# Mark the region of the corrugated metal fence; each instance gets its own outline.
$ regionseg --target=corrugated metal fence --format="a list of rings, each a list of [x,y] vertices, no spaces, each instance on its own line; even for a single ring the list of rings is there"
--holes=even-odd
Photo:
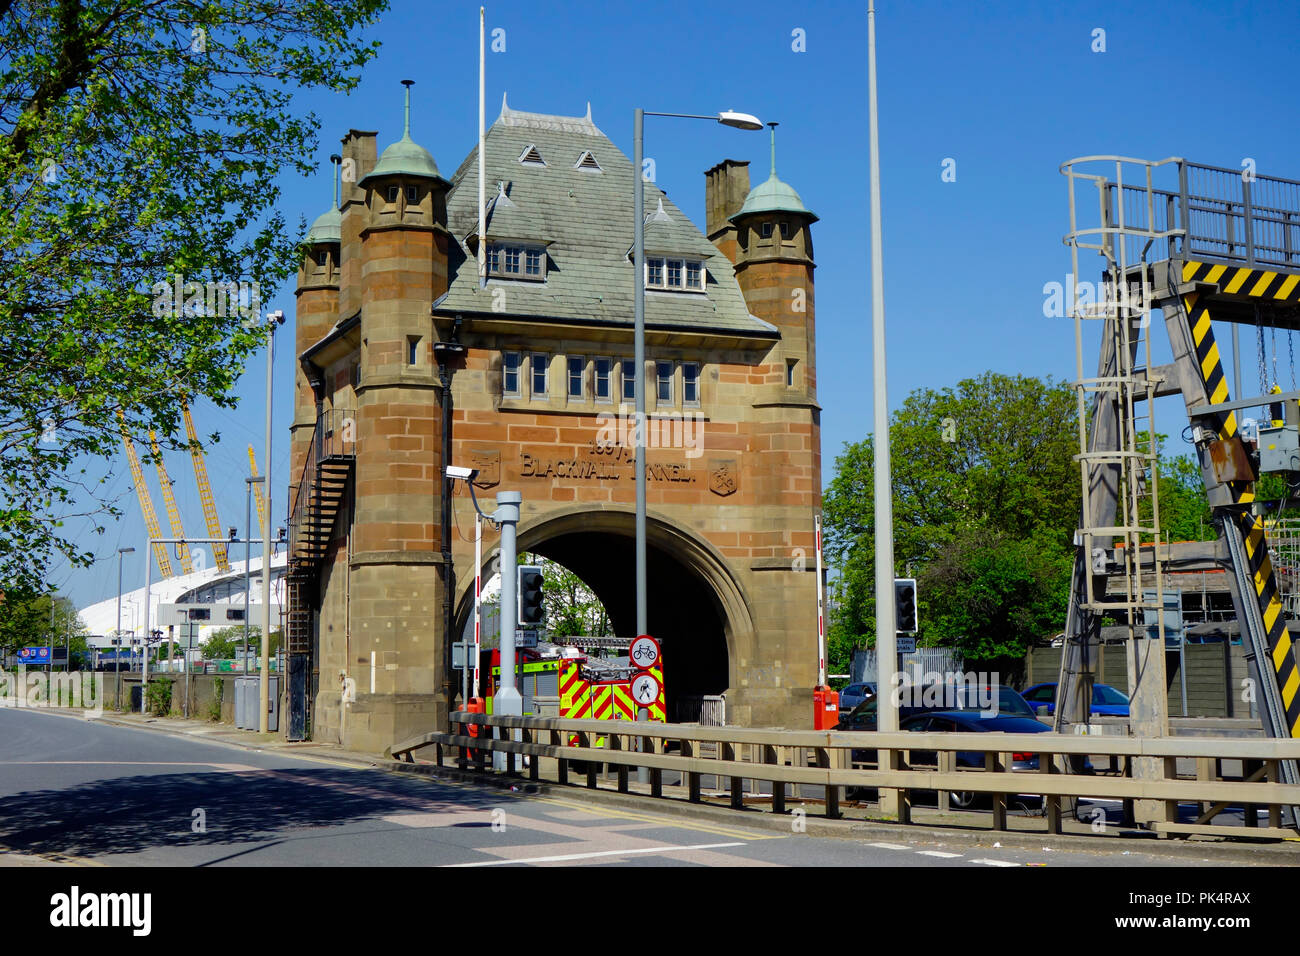
[[[922,674],[936,672],[942,674],[961,672],[963,660],[960,654],[952,648],[934,647],[918,647],[915,652],[899,654],[901,670],[909,675],[918,669]],[[874,682],[877,678],[876,653],[874,649],[854,650],[851,665],[851,682],[869,681]]]

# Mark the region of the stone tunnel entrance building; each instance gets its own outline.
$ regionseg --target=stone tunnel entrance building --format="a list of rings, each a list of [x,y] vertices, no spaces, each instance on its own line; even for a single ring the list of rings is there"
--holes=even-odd
[[[747,162],[724,160],[705,172],[707,226],[701,231],[651,182],[645,188],[647,362],[638,370],[633,360],[633,171],[631,161],[586,116],[570,117],[516,111],[505,104],[486,137],[487,234],[479,236],[477,149],[447,178],[409,132],[377,156],[376,133],[353,130],[343,139],[341,199],[313,225],[299,274],[296,341],[299,364],[293,437],[289,590],[290,724],[297,694],[309,736],[379,753],[403,738],[442,726],[459,699],[459,674],[450,670],[447,634],[459,634],[472,613],[474,511],[466,484],[443,481],[446,464],[476,468],[476,497],[489,514],[500,489],[523,494],[518,547],[554,559],[581,577],[607,608],[615,634],[634,637],[634,381],[646,376],[649,628],[664,646],[668,700],[726,693],[729,724],[807,727],[817,673],[814,517],[820,508],[820,430],[815,388],[812,214],[775,172],[751,189]],[[484,577],[496,567],[498,534],[484,525]],[[479,275],[479,244],[485,245],[486,277]]]

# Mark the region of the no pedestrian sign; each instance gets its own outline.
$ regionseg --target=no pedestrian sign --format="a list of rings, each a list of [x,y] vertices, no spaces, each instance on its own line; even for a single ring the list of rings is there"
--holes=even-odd
[[[653,675],[647,672],[643,672],[635,677],[631,684],[631,692],[634,700],[640,707],[649,707],[657,701],[660,691],[660,684]]]
[[[652,637],[648,635],[639,635],[631,644],[629,650],[629,656],[633,665],[642,670],[649,670],[657,664],[660,654],[660,648],[658,642]]]

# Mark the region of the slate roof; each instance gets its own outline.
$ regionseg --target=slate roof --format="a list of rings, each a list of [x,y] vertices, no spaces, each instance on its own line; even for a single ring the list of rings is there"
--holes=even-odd
[[[633,241],[632,162],[592,122],[590,116],[566,117],[511,110],[503,99],[502,113],[486,133],[486,198],[493,207],[502,181],[510,203],[493,209],[487,224],[488,236],[548,242],[548,271],[545,283],[490,278],[486,290],[479,290],[474,244],[466,241],[477,233],[477,149],[471,151],[454,174],[448,198],[448,226],[457,242],[452,249],[449,292],[436,303],[436,314],[490,313],[493,288],[508,288],[506,315],[623,326],[633,325],[633,268],[629,254]],[[661,198],[666,219],[646,223],[646,250],[703,258],[709,276],[705,295],[648,291],[645,310],[647,327],[718,332],[770,338],[777,336],[775,327],[749,313],[730,262],[654,183],[644,184],[646,217],[656,217]],[[532,143],[547,163],[546,167],[519,163],[519,156]],[[602,172],[573,168],[584,150],[591,150]]]

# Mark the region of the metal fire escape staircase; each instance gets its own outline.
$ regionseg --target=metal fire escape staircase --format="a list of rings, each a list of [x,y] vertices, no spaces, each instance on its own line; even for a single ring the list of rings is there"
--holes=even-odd
[[[286,578],[287,599],[286,646],[289,668],[290,700],[306,701],[305,685],[300,694],[294,694],[294,681],[305,682],[313,667],[316,594],[322,565],[334,537],[336,520],[344,505],[346,493],[354,473],[356,411],[335,409],[318,416],[301,480],[290,487],[288,564]],[[305,735],[305,712],[297,715],[291,706],[289,729],[290,739],[303,739]]]
[[[1286,473],[1293,487],[1300,476],[1300,448],[1294,428],[1268,427],[1268,441],[1242,434],[1237,413],[1278,403],[1294,409],[1300,390],[1232,400],[1212,321],[1256,325],[1263,349],[1263,326],[1300,332],[1300,183],[1170,158],[1156,162],[1100,155],[1068,161],[1060,167],[1069,184],[1072,269],[1076,289],[1081,281],[1079,250],[1095,251],[1101,258],[1103,295],[1094,306],[1070,294],[1076,336],[1083,502],[1056,709],[1056,730],[1067,731],[1088,723],[1102,616],[1125,617],[1129,628],[1130,683],[1137,682],[1131,725],[1135,734],[1166,734],[1162,577],[1172,558],[1159,533],[1158,460],[1150,418],[1154,398],[1180,394],[1220,541],[1181,545],[1179,561],[1228,568],[1242,638],[1254,670],[1266,732],[1275,737],[1300,737],[1300,673],[1254,482],[1264,472]],[[1152,368],[1149,338],[1143,335],[1153,309],[1160,309],[1169,338],[1172,363]],[[1090,318],[1101,322],[1100,366],[1096,378],[1084,378],[1084,327]],[[1107,581],[1119,575],[1125,581],[1124,594],[1107,594]],[[1282,763],[1284,781],[1299,782],[1296,764]],[[1291,494],[1281,504],[1298,503]]]

